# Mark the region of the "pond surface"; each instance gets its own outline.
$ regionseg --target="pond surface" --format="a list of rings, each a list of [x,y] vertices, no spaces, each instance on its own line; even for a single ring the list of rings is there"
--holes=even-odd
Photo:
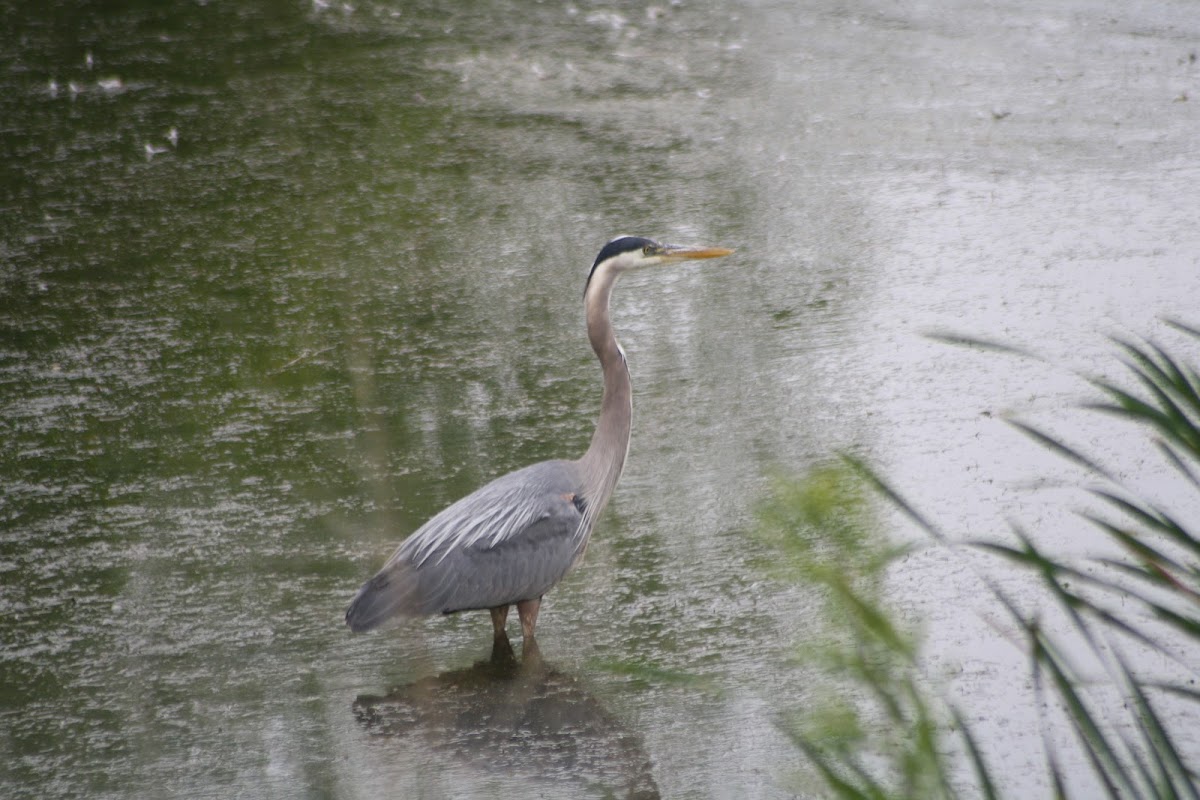
[[[749,533],[771,469],[803,470],[844,449],[864,455],[952,536],[1004,536],[1011,516],[1084,552],[1088,533],[1070,513],[1081,477],[1005,426],[1004,413],[1055,425],[1153,496],[1181,505],[1136,434],[1068,409],[1090,394],[1073,372],[1119,375],[1106,333],[1172,338],[1163,318],[1197,319],[1200,278],[1199,20],[1192,3],[862,3],[490,3],[450,12],[437,3],[280,2],[109,5],[51,1],[4,10],[0,48],[0,708],[0,783],[6,797],[605,797],[780,798],[796,796],[799,755],[776,725],[778,711],[812,701],[808,679],[788,658],[806,632],[811,597],[766,575],[767,554]],[[537,656],[490,663],[487,615],[465,614],[355,637],[340,623],[347,601],[401,539],[441,508],[495,476],[544,458],[578,456],[590,441],[600,375],[584,336],[580,293],[595,252],[619,232],[739,249],[732,259],[628,276],[616,290],[614,318],[634,375],[635,431],[626,473],[581,565],[543,604]],[[1014,797],[1046,787],[1021,655],[992,629],[977,574],[943,552],[921,551],[894,576],[895,603],[926,627],[932,669],[971,712]],[[1062,369],[948,347],[922,335],[948,329],[1034,348]]]

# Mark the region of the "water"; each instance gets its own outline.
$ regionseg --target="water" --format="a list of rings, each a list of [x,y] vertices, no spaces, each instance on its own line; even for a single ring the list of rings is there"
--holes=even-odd
[[[0,781],[9,797],[527,796],[793,797],[797,754],[773,723],[780,706],[807,703],[808,681],[786,659],[807,628],[805,592],[770,581],[749,530],[769,469],[801,469],[845,448],[867,455],[927,513],[959,536],[1004,535],[1009,515],[1062,532],[1070,548],[1088,549],[1063,482],[1079,476],[1024,442],[999,420],[1006,411],[1056,425],[1168,502],[1183,504],[1125,431],[1067,410],[1088,391],[1065,371],[947,348],[920,335],[945,328],[1029,346],[1078,371],[1118,375],[1104,333],[1169,336],[1162,317],[1194,318],[1199,288],[1196,19],[1186,2],[1137,9],[1083,1],[976,9],[974,4],[664,4],[652,7],[513,2],[449,12],[435,4],[262,2],[238,5],[44,4],[6,11],[0,48],[0,299],[0,532]],[[739,248],[732,259],[628,277],[616,291],[614,318],[633,368],[636,424],[628,469],[582,566],[548,597],[539,625],[542,660],[489,673],[487,617],[467,614],[355,638],[339,622],[346,602],[401,538],[446,504],[506,470],[585,449],[598,404],[599,374],[582,332],[580,295],[591,257],[618,232]],[[1032,703],[1020,704],[1022,656],[995,636],[971,570],[931,550],[914,556],[894,579],[895,602],[928,625],[931,666],[974,711],[996,763],[1017,794],[1043,786]],[[516,715],[536,757],[515,757],[484,720]]]

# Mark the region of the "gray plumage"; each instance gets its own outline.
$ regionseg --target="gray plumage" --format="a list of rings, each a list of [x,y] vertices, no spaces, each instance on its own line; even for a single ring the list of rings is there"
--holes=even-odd
[[[362,586],[346,613],[347,624],[356,631],[373,629],[394,615],[417,616],[477,609],[492,609],[496,635],[501,636],[509,605],[517,603],[526,637],[532,637],[539,599],[581,559],[597,518],[617,485],[628,450],[632,422],[631,387],[625,357],[615,337],[609,314],[610,294],[620,273],[633,267],[725,255],[732,251],[715,248],[681,248],[634,237],[618,237],[607,244],[594,262],[584,294],[588,336],[602,367],[604,386],[599,419],[588,450],[580,459],[544,461],[500,477],[440,512],[404,541],[380,571]]]
[[[565,461],[547,461],[504,475],[443,510],[406,540],[376,576],[367,582],[354,601],[346,617],[353,630],[369,630],[396,613],[413,616],[497,607],[524,599],[537,598],[559,581],[581,554],[586,537],[580,503],[575,502],[583,487],[579,466]]]

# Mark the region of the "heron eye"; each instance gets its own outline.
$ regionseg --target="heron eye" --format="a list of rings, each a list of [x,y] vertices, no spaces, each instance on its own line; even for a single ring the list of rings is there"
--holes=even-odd
[[[652,255],[654,250],[653,246],[649,245],[645,245],[643,248],[643,254],[647,256]]]

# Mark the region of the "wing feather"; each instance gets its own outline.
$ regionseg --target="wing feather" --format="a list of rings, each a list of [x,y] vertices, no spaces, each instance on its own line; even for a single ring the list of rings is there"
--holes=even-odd
[[[491,607],[539,597],[565,575],[575,561],[585,519],[574,499],[579,489],[578,473],[571,462],[553,461],[539,463],[499,478],[443,510],[402,543],[380,572],[364,584],[347,612],[347,623],[355,630],[372,629],[394,614],[414,616]]]

